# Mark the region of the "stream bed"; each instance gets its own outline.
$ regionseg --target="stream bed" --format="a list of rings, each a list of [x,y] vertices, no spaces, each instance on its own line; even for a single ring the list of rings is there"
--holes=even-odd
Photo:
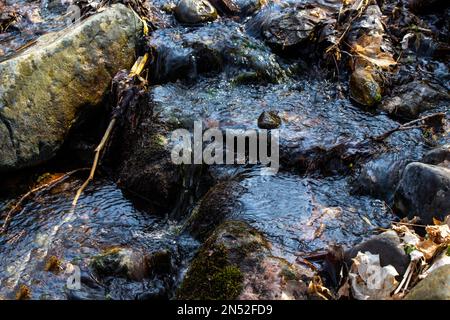
[[[226,19],[195,26],[178,25],[170,14],[163,13],[168,27],[154,31],[147,43],[155,55],[151,68],[153,75],[143,103],[126,113],[113,140],[114,149],[106,155],[112,167],[99,173],[80,198],[76,210],[72,209],[72,199],[86,176],[79,174],[71,176],[24,201],[11,218],[6,233],[0,237],[0,299],[15,299],[25,287],[31,299],[133,299],[176,298],[177,289],[204,239],[191,235],[186,227],[192,220],[193,212],[208,201],[216,185],[225,185],[224,196],[217,196],[226,203],[208,212],[221,218],[244,221],[263,234],[271,244],[273,255],[296,265],[298,257],[325,251],[334,244],[349,249],[400,218],[392,207],[392,197],[398,178],[393,170],[412,161],[420,161],[430,149],[448,142],[448,127],[443,134],[431,139],[419,128],[395,132],[380,144],[370,139],[398,127],[401,122],[385,113],[360,107],[341,93],[349,90],[348,86],[333,79],[314,63],[315,55],[306,56],[307,63],[279,54],[248,29],[250,18]],[[280,120],[280,169],[276,175],[261,175],[259,166],[197,166],[191,171],[169,164],[171,131],[181,128],[191,130],[195,121],[201,121],[203,128],[258,130],[258,116],[268,111],[276,113]],[[21,46],[41,34],[62,29],[65,6],[45,7],[38,22],[0,34],[0,59],[6,59]],[[36,1],[6,1],[6,8],[17,9],[24,19],[30,19],[41,4]],[[17,198],[0,195],[0,226]],[[429,67],[428,76],[439,73],[438,82],[448,85],[448,69],[440,63]],[[430,110],[448,112],[448,101],[438,100]],[[78,286],[76,290],[69,289],[69,276],[75,276]],[[167,1],[155,1],[155,7],[162,8]]]

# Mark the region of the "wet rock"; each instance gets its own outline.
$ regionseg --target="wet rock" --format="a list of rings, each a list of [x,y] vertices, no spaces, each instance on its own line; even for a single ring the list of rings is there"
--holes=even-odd
[[[380,156],[375,159],[363,164],[362,168],[354,182],[354,190],[359,193],[371,195],[377,198],[386,200],[386,201],[391,202],[394,193],[401,178],[404,169],[411,160],[403,155],[402,152]]]
[[[186,225],[186,230],[195,237],[200,240],[204,240],[224,219],[231,216],[238,209],[239,204],[236,200],[237,197],[244,189],[239,183],[231,180],[218,183],[218,184],[211,188],[201,200],[197,208],[194,209]]]
[[[268,129],[266,130],[275,129],[281,126],[281,119],[276,112],[272,111],[268,111],[268,112],[265,111],[259,116],[258,121],[258,127],[262,129]]]
[[[48,35],[40,39],[37,44],[18,56],[0,63],[0,171],[16,169],[37,165],[53,157],[62,144],[72,124],[86,107],[98,105],[110,87],[111,79],[118,70],[130,67],[133,63],[137,36],[141,31],[141,24],[132,11],[121,5],[117,5],[87,19],[79,25],[61,34]]]
[[[137,252],[124,248],[114,248],[92,258],[91,266],[99,276],[105,277],[112,276],[128,277],[130,279],[137,280],[141,280],[150,274],[147,266],[146,259],[142,253]]]
[[[405,169],[401,180],[394,196],[395,206],[399,211],[410,218],[416,216],[420,217],[422,223],[427,224],[433,224],[432,218],[443,220],[450,211],[450,169],[442,167],[415,162],[408,165]]]
[[[393,115],[408,118],[415,118],[422,112],[436,107],[438,102],[443,101],[450,101],[450,96],[446,90],[437,84],[427,83],[420,81],[414,81],[405,85],[395,88],[390,97],[386,99],[381,106],[382,109]]]
[[[450,169],[450,144],[446,144],[444,145],[436,148],[426,153],[422,160],[420,161],[429,164],[436,165],[445,166]]]
[[[272,256],[269,244],[260,233],[243,222],[237,221],[227,221],[216,229],[201,248],[188,271],[177,293],[177,298],[184,299],[306,299],[307,282],[313,275],[311,270],[290,264],[285,260]]]
[[[173,144],[171,140],[171,130],[178,128],[180,124],[170,122],[171,118],[165,118],[157,115],[160,111],[154,101],[149,102],[146,95],[139,103],[136,108],[127,111],[122,129],[114,141],[116,158],[115,169],[118,185],[131,196],[138,200],[144,201],[153,213],[170,213],[171,217],[177,218],[192,202],[196,192],[199,177],[203,170],[202,165],[177,165],[172,162],[171,155]],[[151,91],[149,96],[151,101],[153,94]]]
[[[405,300],[450,300],[450,265],[445,265],[435,270],[429,275],[424,279],[419,282],[409,293],[405,298]]]
[[[215,8],[211,4],[208,0],[180,0],[177,5],[174,11],[177,19],[181,22],[191,24],[196,24],[211,21],[217,20],[217,12]]]
[[[260,116],[262,110],[276,110],[283,123],[280,127],[280,166],[303,172],[321,172],[327,175],[350,171],[358,165],[384,152],[378,144],[370,144],[368,137],[381,134],[398,126],[398,123],[381,114],[375,116],[370,113],[364,113],[347,101],[333,101],[329,98],[334,94],[335,85],[324,81],[302,81],[297,84],[257,85],[235,85],[223,76],[222,80],[203,77],[194,83],[184,82],[163,84],[150,89],[150,107],[142,107],[142,110],[153,110],[158,119],[143,121],[142,125],[127,128],[138,140],[131,138],[121,139],[118,143],[128,142],[120,153],[129,154],[138,161],[137,155],[145,152],[138,146],[144,146],[148,152],[153,147],[148,143],[151,139],[149,135],[143,131],[138,133],[140,127],[149,128],[164,124],[167,131],[182,127],[191,131],[194,121],[201,120],[205,129],[215,126],[222,130],[233,129],[251,129],[258,130],[256,119]],[[420,130],[409,130],[396,133],[385,141],[392,149],[401,148],[402,158],[416,160],[420,158],[423,145],[416,142],[425,140]],[[140,157],[149,163],[165,158],[170,162],[170,151],[153,157]],[[170,135],[162,133],[167,142],[165,148],[169,148]],[[156,171],[156,175],[168,172],[160,170]],[[146,171],[136,170],[136,176]],[[154,190],[161,184],[153,184]],[[297,87],[303,87],[300,92]],[[139,116],[134,119],[144,119]],[[142,142],[137,143],[140,138]]]
[[[380,85],[373,75],[373,73],[365,69],[356,69],[351,75],[349,84],[350,86],[350,96],[353,100],[362,105],[371,107],[380,102],[382,98]]]
[[[393,231],[388,231],[378,235],[374,236],[350,249],[345,252],[345,261],[349,268],[352,264],[352,259],[356,257],[359,252],[365,253],[367,251],[380,257],[380,265],[383,267],[388,265],[392,265],[396,269],[400,276],[404,274],[410,261],[409,255],[405,253],[399,239],[398,235]]]
[[[285,73],[278,63],[274,54],[259,41],[250,37],[243,32],[237,23],[226,22],[221,24],[206,25],[200,28],[187,31],[183,29],[176,28],[154,32],[149,44],[156,57],[152,72],[157,82],[173,81],[185,78],[195,78],[199,74],[205,74],[223,71],[233,74],[244,70],[254,72],[261,79],[271,82],[277,82],[284,78]]]
[[[272,6],[262,11],[249,22],[248,26],[251,31],[260,33],[267,43],[283,49],[293,47],[298,47],[307,43],[312,44],[324,24],[330,24],[336,22],[332,17],[333,12],[325,9],[319,6],[311,8],[304,7],[303,5],[295,5],[282,8]]]
[[[211,0],[210,2],[218,9],[220,13],[224,15],[235,16],[247,16],[252,14],[259,10],[262,6],[266,4],[266,0]]]

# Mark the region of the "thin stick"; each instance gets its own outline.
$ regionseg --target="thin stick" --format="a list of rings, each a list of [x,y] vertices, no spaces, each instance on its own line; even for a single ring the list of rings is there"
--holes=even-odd
[[[73,198],[72,207],[76,207],[78,201],[81,195],[85,189],[88,185],[94,178],[101,152],[105,146],[114,127],[116,122],[116,118],[113,118],[110,122],[106,131],[101,141],[95,150],[95,155],[92,167],[88,178],[87,179],[78,190],[74,199]]]
[[[415,268],[413,268],[410,273],[406,282],[404,286],[403,291],[404,293],[408,288],[409,284],[412,278],[413,273],[414,275]]]
[[[418,123],[434,118],[441,117],[439,118],[444,118],[446,114],[442,113],[433,113],[435,114],[428,115],[401,125],[382,134],[374,137],[371,137],[372,140],[377,141],[379,142],[384,140],[394,133],[398,131],[411,130],[411,129],[424,128],[428,126],[424,124],[422,125],[417,125]]]
[[[99,161],[101,153],[107,143],[110,136],[115,126],[116,122],[116,116],[113,116],[109,124],[107,129],[104,134],[101,141],[95,150],[95,155],[94,159],[89,176],[78,190],[73,200],[72,205],[73,209],[75,208],[81,195],[86,188],[89,184],[94,178],[95,174]],[[146,65],[149,57],[148,52],[145,55],[138,58],[132,68],[128,76],[130,78],[135,77],[139,77]]]
[[[42,190],[45,190],[51,188],[57,184],[64,181],[67,178],[77,172],[84,170],[86,170],[86,168],[80,168],[82,169],[77,169],[67,173],[58,178],[57,178],[46,184],[44,184],[31,190],[22,196],[16,204],[9,210],[7,214],[4,222],[1,229],[0,230],[0,234],[2,234],[6,232],[8,226],[14,212],[16,212],[23,202],[29,198],[34,194]]]
[[[401,282],[400,283],[394,292],[394,295],[399,293],[405,282],[406,282],[412,267],[414,261],[410,261],[410,262],[406,270]]]

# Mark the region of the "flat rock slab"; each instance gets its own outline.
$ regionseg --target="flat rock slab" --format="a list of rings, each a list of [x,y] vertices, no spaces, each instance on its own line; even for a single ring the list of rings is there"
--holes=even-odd
[[[141,23],[131,10],[122,5],[115,5],[88,19],[66,31],[41,37],[36,45],[18,56],[0,63],[0,172],[15,169],[33,166],[50,159],[62,144],[71,126],[79,114],[85,107],[99,104],[110,86],[111,80],[117,71],[131,67],[135,58],[135,46],[142,27]]]

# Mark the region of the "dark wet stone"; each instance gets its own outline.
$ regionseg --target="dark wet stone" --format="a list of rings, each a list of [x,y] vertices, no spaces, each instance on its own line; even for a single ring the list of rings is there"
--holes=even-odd
[[[268,242],[259,232],[244,222],[236,221],[226,221],[218,227],[201,248],[191,265],[177,293],[177,298],[184,299],[306,299],[307,285],[313,274],[310,269],[291,264],[285,260],[273,256]]]
[[[313,8],[302,5],[295,5],[293,6],[286,6],[281,8],[277,6],[271,6],[263,10],[250,21],[247,26],[251,32],[260,34],[268,44],[283,49],[293,47],[297,48],[300,45],[312,45],[324,24],[334,23],[336,21],[331,17],[335,10],[326,9],[318,6]]]
[[[424,157],[422,158],[421,162],[428,163],[426,164],[439,165],[449,167],[450,165],[450,144],[446,144],[444,145],[436,148],[426,153]]]
[[[199,205],[193,211],[187,222],[185,229],[191,234],[198,239],[203,240],[226,218],[230,217],[239,207],[239,203],[235,200],[241,192],[245,189],[237,182],[231,180],[219,183],[210,189],[206,195],[201,200]]]
[[[113,276],[125,277],[136,280],[141,280],[149,275],[149,271],[147,265],[145,256],[141,253],[133,251],[129,249],[121,248],[114,248],[92,258],[90,265],[97,275],[104,277]]]
[[[396,233],[392,231],[389,231],[373,237],[359,244],[345,252],[345,262],[349,268],[352,264],[352,259],[356,257],[359,252],[365,253],[367,251],[373,254],[379,255],[380,259],[380,265],[383,266],[392,265],[397,271],[400,277],[403,275],[409,265],[410,259],[409,255],[405,253],[404,249],[401,245],[400,240]]]
[[[381,108],[389,113],[400,117],[411,118],[416,118],[421,112],[432,109],[437,106],[438,102],[443,101],[450,101],[450,96],[447,91],[447,90],[436,84],[421,82],[423,81],[414,81],[405,85],[395,88],[390,97],[386,98],[381,106]]]
[[[262,7],[266,2],[266,0],[212,0],[210,1],[219,12],[224,15],[233,16],[246,16],[250,15],[254,13]]]
[[[408,157],[401,153],[394,153],[392,154],[383,155],[362,165],[362,167],[353,184],[356,192],[373,196],[391,202],[395,191],[402,175],[403,171],[407,164],[412,161]]]
[[[177,217],[191,204],[197,188],[198,178],[202,173],[202,165],[175,165],[171,159],[171,152],[173,144],[170,140],[171,134],[171,129],[169,121],[161,121],[158,115],[154,115],[155,103],[144,98],[137,107],[127,111],[126,120],[123,125],[122,130],[114,144],[116,157],[115,162],[115,169],[118,185],[131,196],[135,199],[144,202],[146,206],[150,206],[151,212],[169,214],[173,217]],[[150,98],[154,97],[150,93]]]
[[[281,126],[281,119],[276,112],[272,111],[268,111],[268,112],[265,111],[259,116],[258,121],[258,127],[262,129],[266,129],[270,130],[271,129],[275,129]]]
[[[406,295],[405,300],[450,300],[450,265],[445,265],[435,270],[424,279],[422,280]]]
[[[174,10],[176,18],[181,22],[191,24],[196,24],[211,21],[217,19],[217,12],[215,8],[211,4],[208,0],[180,0]]]
[[[433,224],[433,217],[442,221],[450,211],[450,169],[443,167],[425,164],[417,162],[412,162],[405,169],[394,197],[395,203],[395,207],[403,214],[411,218],[415,216],[420,217],[422,223],[427,224]]]
[[[284,78],[285,73],[278,63],[274,54],[259,41],[250,37],[243,32],[238,23],[226,22],[210,25],[206,25],[200,28],[189,30],[178,28],[159,30],[153,33],[149,45],[156,57],[152,73],[158,82],[172,81],[185,78],[194,78],[201,74],[210,74],[215,72],[226,71],[230,73],[240,73],[244,70],[255,72],[260,79],[271,82],[277,82]]]

